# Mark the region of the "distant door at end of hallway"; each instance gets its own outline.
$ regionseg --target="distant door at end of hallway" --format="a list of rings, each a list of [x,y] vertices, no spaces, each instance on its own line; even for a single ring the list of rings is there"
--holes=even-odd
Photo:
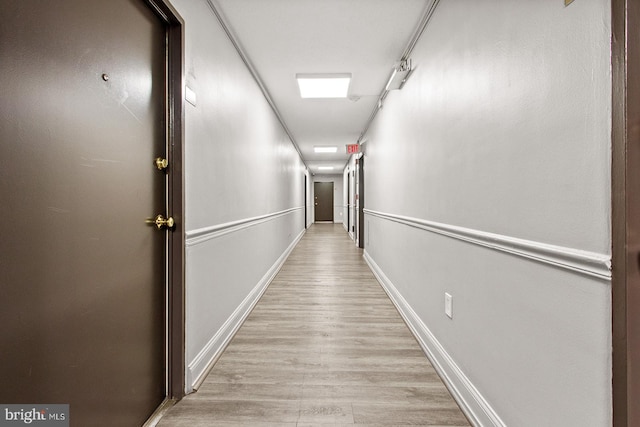
[[[334,182],[314,182],[314,195],[315,221],[334,221],[333,210],[333,194]]]

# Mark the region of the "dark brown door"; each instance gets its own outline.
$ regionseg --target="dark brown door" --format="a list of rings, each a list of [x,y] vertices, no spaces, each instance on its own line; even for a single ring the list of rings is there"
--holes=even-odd
[[[612,129],[612,303],[613,349],[613,426],[618,427],[640,426],[640,327],[640,31],[640,2],[629,0],[613,0],[612,5],[612,66],[613,78]]]
[[[165,398],[165,254],[166,233],[144,223],[146,218],[165,213],[165,175],[153,165],[154,158],[165,155],[165,29],[143,0],[67,0],[61,3],[32,0],[3,0],[0,4],[0,172],[1,189],[0,256],[0,403],[69,403],[72,426],[140,426]]]
[[[315,221],[333,221],[333,182],[314,182],[314,194],[315,216]]]
[[[364,194],[364,156],[363,156],[356,160],[357,177],[356,181],[357,189],[357,199],[356,203],[357,211],[357,231],[356,238],[359,248],[365,248],[365,221],[364,219],[365,215],[364,211],[365,207]]]
[[[308,214],[307,209],[308,211],[307,191],[307,176],[305,173],[304,178],[304,183],[303,181],[304,189],[304,228],[307,229],[308,219]]]

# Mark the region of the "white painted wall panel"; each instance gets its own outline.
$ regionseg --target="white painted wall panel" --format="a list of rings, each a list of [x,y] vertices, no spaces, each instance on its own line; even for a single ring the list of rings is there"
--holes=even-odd
[[[378,211],[381,206],[393,206],[393,212],[513,236],[599,252],[609,252],[609,166],[611,101],[609,2],[600,0],[577,1],[565,8],[562,1],[483,1],[441,1],[412,58],[417,69],[403,90],[390,93],[370,135],[372,142],[367,148],[370,155],[368,184],[377,189],[368,196],[367,206]]]
[[[526,241],[536,248],[551,245],[568,253],[582,251],[606,259],[610,253],[610,136],[611,130],[610,17],[608,0],[576,1],[566,8],[562,1],[459,1],[441,1],[412,56],[416,70],[402,90],[391,92],[367,135],[365,206],[371,210],[450,225]],[[368,215],[367,254],[474,387],[470,394],[483,400],[507,426],[602,426],[611,424],[611,362],[610,285],[608,277],[598,278],[374,216]],[[453,320],[444,315],[444,292],[453,294]]]
[[[188,336],[187,355],[189,384],[193,385],[206,370],[208,362],[218,355],[227,342],[226,341],[235,330],[264,290],[275,271],[271,271],[281,260],[280,258],[301,235],[304,225],[304,209],[298,209],[276,218],[243,226],[239,229],[228,233],[216,233],[213,238],[192,243],[188,239],[186,254],[188,260],[187,279],[188,284],[186,321]],[[249,295],[256,298],[250,301],[245,301]]]
[[[249,310],[251,301],[247,301],[263,283],[266,276],[304,229],[304,168],[299,156],[249,72],[213,14],[206,0],[173,0],[173,4],[185,20],[185,59],[186,85],[196,93],[196,106],[186,103],[185,182],[187,246],[186,259],[186,313],[186,348],[188,369],[187,388],[194,384],[225,341],[218,336],[231,333],[240,317],[238,310]],[[293,208],[301,208],[287,214],[234,229],[229,233],[198,243],[192,240],[194,232],[227,223],[281,212]]]
[[[518,256],[508,255],[480,246],[370,216],[366,218],[370,238],[367,253],[377,264],[416,313],[507,426],[609,426],[610,376],[610,336],[605,332],[610,326],[610,289],[607,281],[544,265]],[[449,319],[444,312],[444,292],[453,295],[453,319]]]

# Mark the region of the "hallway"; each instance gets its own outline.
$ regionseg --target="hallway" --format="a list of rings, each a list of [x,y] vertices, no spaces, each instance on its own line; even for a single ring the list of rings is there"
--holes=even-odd
[[[341,224],[317,224],[310,227],[197,392],[186,397],[169,411],[158,425],[162,427],[192,427],[218,425],[230,426],[393,425],[465,426],[469,425],[414,338],[362,258],[362,251],[353,244]]]
[[[407,425],[507,427],[640,427],[640,232],[640,33],[640,2],[625,0],[472,1],[416,0],[67,0],[53,9],[36,0],[0,1],[0,163],[2,229],[0,251],[0,363],[0,422],[62,404],[69,427],[247,425]]]

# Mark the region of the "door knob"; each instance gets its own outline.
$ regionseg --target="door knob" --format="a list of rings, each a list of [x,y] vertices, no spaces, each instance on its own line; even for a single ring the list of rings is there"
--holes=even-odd
[[[164,170],[167,168],[168,168],[169,163],[167,159],[165,158],[159,157],[155,159],[154,163],[158,170]]]
[[[316,207],[318,204],[319,203],[315,203]]]
[[[171,217],[166,218],[166,219],[160,214],[155,217],[155,219],[148,219],[147,218],[146,223],[150,225],[155,225],[159,230],[163,228],[165,228],[170,229],[174,227],[175,223],[174,219]]]

